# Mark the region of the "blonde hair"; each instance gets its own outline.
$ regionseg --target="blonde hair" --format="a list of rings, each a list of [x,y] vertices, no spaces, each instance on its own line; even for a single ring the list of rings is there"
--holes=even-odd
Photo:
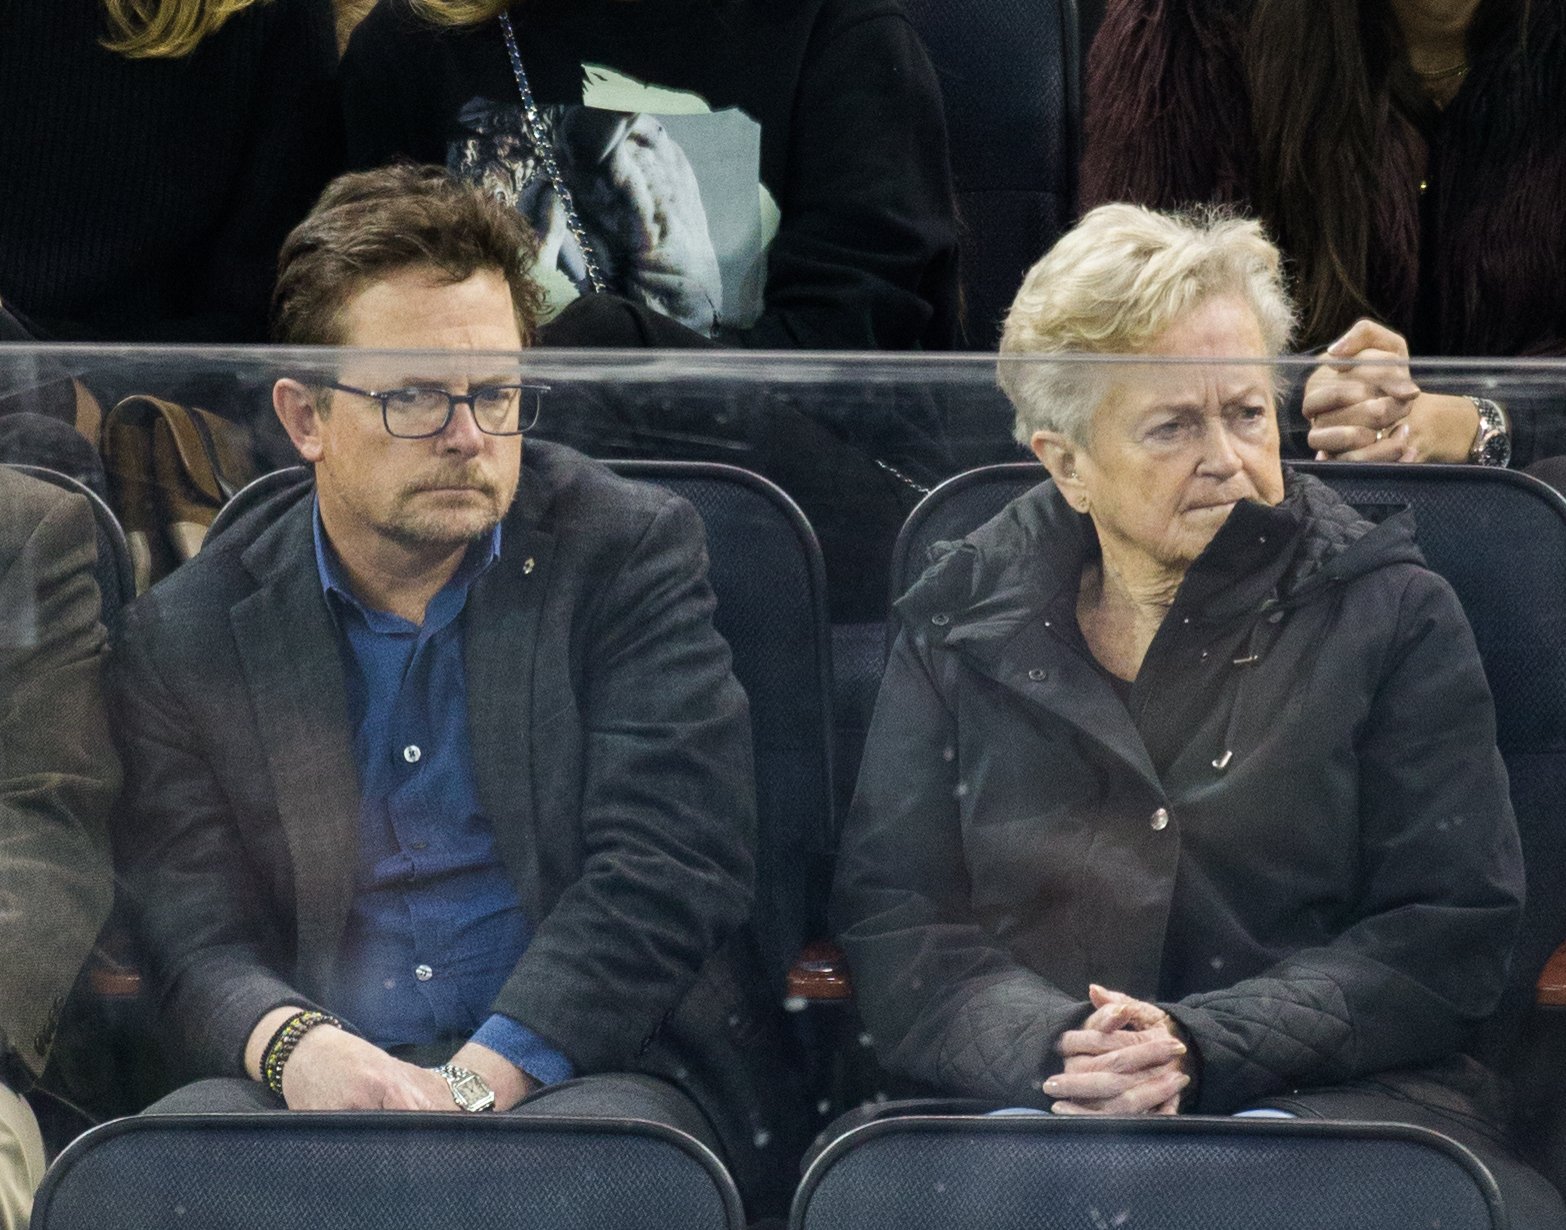
[[[1017,361],[1028,355],[1137,354],[1198,303],[1227,292],[1243,296],[1255,313],[1269,357],[1283,352],[1293,333],[1297,318],[1284,284],[1280,254],[1258,223],[1209,208],[1169,214],[1127,204],[1110,204],[1091,210],[1029,271],[1007,315],[1000,345],[999,384],[1016,409],[1015,436],[1025,447],[1038,430],[1054,431],[1080,444],[1086,443],[1092,415],[1104,396],[1111,373],[1092,363]]]
[[[510,8],[513,0],[410,0],[410,7],[416,15],[433,24],[443,26],[475,25],[493,19]]]
[[[107,48],[130,58],[181,58],[189,54],[207,37],[214,33],[236,14],[264,0],[102,0],[112,35],[103,43]]]

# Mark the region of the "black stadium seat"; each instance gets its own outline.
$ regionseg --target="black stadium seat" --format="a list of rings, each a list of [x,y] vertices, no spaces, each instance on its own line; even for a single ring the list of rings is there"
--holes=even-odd
[[[693,1138],[664,1126],[633,1120],[434,1114],[273,1113],[145,1116],[122,1119],[91,1131],[68,1147],[47,1173],[32,1214],[32,1230],[253,1230],[257,1227],[330,1227],[336,1230],[595,1230],[744,1230],[739,1193],[717,1157]]]
[[[1186,1117],[1123,1119],[1006,1115],[889,1118],[867,1124],[835,1140],[810,1166],[794,1202],[790,1230],[943,1230],[976,1226],[989,1230],[1133,1230],[1137,1227],[1187,1227],[1214,1230],[1320,1230],[1326,1227],[1372,1227],[1383,1230],[1501,1230],[1506,1224],[1493,1178],[1466,1150],[1436,1133],[1404,1126]]]
[[[97,544],[97,557],[95,576],[100,592],[104,623],[111,624],[116,613],[135,596],[134,579],[131,558],[124,531],[106,502],[78,479],[55,470],[33,465],[13,464],[10,468],[79,495],[88,501],[93,513]]]
[[[835,844],[830,722],[831,655],[820,548],[810,525],[793,501],[775,484],[748,471],[717,463],[661,461],[614,461],[610,466],[622,476],[660,484],[690,501],[703,519],[708,540],[711,580],[717,600],[715,623],[734,654],[734,671],[749,697],[753,730],[760,843],[758,874],[759,931],[776,988],[805,943],[826,934],[826,898],[830,885],[830,854]]]
[[[1069,225],[1074,216],[1081,127],[1080,46],[1076,0],[905,0],[905,8],[931,54],[943,94],[959,214],[963,224],[962,274],[968,346],[993,351],[998,341],[1000,322],[1026,271]]]

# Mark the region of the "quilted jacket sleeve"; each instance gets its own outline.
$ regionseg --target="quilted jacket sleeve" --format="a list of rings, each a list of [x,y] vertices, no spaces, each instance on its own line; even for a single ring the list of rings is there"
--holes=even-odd
[[[890,1068],[953,1094],[1035,1104],[1047,1101],[1039,1085],[1061,1067],[1052,1047],[1060,1033],[1079,1024],[1091,1009],[1016,961],[993,934],[973,918],[959,820],[956,721],[933,678],[927,656],[904,634],[900,636],[887,667],[867,742],[859,785],[840,845],[833,904],[834,924],[849,957],[859,1006],[879,1056]]]
[[[1361,891],[1353,919],[1329,946],[1299,950],[1258,977],[1165,1006],[1191,1034],[1201,1057],[1201,1076],[1194,1110],[1221,1114],[1298,1085],[1332,1085],[1380,1071],[1426,1064],[1458,1050],[1471,1026],[1495,1010],[1521,914],[1523,883],[1520,848],[1495,730],[1493,706],[1471,630],[1446,582],[1417,569],[1402,594],[1396,630],[1359,743]]]

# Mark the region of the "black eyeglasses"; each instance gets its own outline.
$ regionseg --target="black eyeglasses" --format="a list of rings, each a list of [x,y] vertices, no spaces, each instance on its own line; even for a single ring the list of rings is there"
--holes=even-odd
[[[543,396],[549,389],[548,385],[530,384],[478,385],[459,395],[438,387],[414,386],[381,391],[368,390],[331,382],[327,387],[380,402],[385,430],[394,437],[406,439],[430,438],[441,434],[451,422],[459,404],[467,404],[481,433],[497,436],[516,436],[531,430],[537,423]]]

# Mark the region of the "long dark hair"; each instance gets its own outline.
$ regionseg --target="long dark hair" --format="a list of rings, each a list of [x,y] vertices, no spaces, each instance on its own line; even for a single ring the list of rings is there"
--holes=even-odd
[[[1387,285],[1390,253],[1418,250],[1419,216],[1410,191],[1421,170],[1413,161],[1418,142],[1397,138],[1397,129],[1416,125],[1433,107],[1407,62],[1401,30],[1387,0],[1256,0],[1243,45],[1257,155],[1253,204],[1292,258],[1305,340],[1324,341],[1360,315],[1397,316],[1412,312],[1417,285],[1394,286],[1395,303],[1370,304],[1367,287]],[[1513,60],[1524,55],[1530,0],[1481,0],[1469,37],[1470,57]]]

